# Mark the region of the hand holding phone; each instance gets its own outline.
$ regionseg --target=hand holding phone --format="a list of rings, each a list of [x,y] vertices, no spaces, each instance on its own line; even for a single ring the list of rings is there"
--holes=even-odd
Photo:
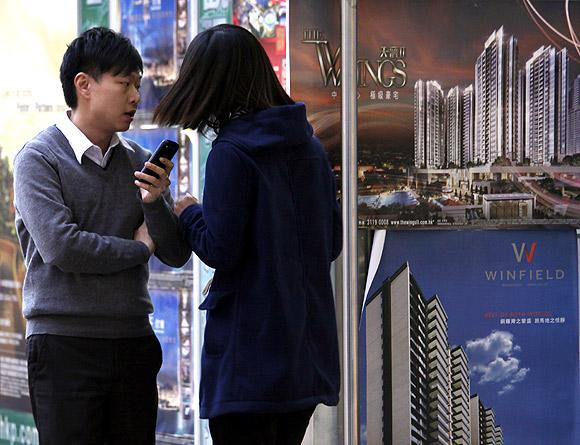
[[[179,145],[175,142],[171,140],[166,139],[161,142],[156,150],[151,157],[148,162],[156,165],[162,168],[165,168],[165,165],[161,163],[160,158],[165,158],[171,160],[175,155],[179,149]],[[159,174],[144,166],[141,172],[154,177],[159,178]],[[150,183],[145,180],[141,179],[139,181],[150,185]]]

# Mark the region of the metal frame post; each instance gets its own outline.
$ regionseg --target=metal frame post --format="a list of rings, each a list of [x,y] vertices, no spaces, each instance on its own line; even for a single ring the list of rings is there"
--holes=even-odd
[[[342,131],[342,178],[343,234],[344,243],[343,258],[343,403],[344,445],[359,445],[358,359],[357,355],[358,345],[358,303],[357,268],[358,264],[357,245],[357,137],[357,94],[356,61],[357,31],[356,22],[357,0],[341,0],[341,51]]]

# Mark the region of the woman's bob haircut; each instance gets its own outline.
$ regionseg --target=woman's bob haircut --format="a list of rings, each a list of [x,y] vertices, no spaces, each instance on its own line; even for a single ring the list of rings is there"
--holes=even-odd
[[[265,51],[257,39],[248,31],[238,26],[223,23],[206,30],[197,35],[189,45],[179,73],[178,79],[161,100],[154,113],[154,121],[161,125],[180,125],[185,128],[196,129],[205,134],[210,128],[217,133],[221,127],[238,114],[255,112],[279,105],[294,104],[279,82]]]

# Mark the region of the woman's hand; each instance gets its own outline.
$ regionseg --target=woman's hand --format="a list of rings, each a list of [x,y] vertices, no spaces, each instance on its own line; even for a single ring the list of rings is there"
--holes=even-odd
[[[136,170],[134,174],[137,179],[135,183],[140,189],[143,202],[148,203],[156,201],[169,187],[171,183],[169,179],[170,173],[174,166],[173,162],[165,158],[160,158],[160,162],[164,164],[164,168],[158,166],[149,162],[145,162],[145,166],[159,175],[159,179]]]
[[[187,194],[175,201],[175,208],[174,210],[176,215],[179,217],[185,208],[195,204],[198,204],[198,200],[194,197],[189,194]]]

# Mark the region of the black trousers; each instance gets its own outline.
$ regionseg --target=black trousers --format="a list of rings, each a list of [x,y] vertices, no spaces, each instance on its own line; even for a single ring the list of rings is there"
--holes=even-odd
[[[245,413],[227,414],[209,419],[209,427],[214,445],[300,445],[304,436],[315,407],[296,412],[277,414],[261,414]]]
[[[162,363],[162,354],[160,344],[154,335],[136,338],[118,339],[99,339],[46,335],[33,335],[27,339],[28,370],[30,395],[33,414],[38,431],[40,445],[154,445],[158,399],[156,377]]]

